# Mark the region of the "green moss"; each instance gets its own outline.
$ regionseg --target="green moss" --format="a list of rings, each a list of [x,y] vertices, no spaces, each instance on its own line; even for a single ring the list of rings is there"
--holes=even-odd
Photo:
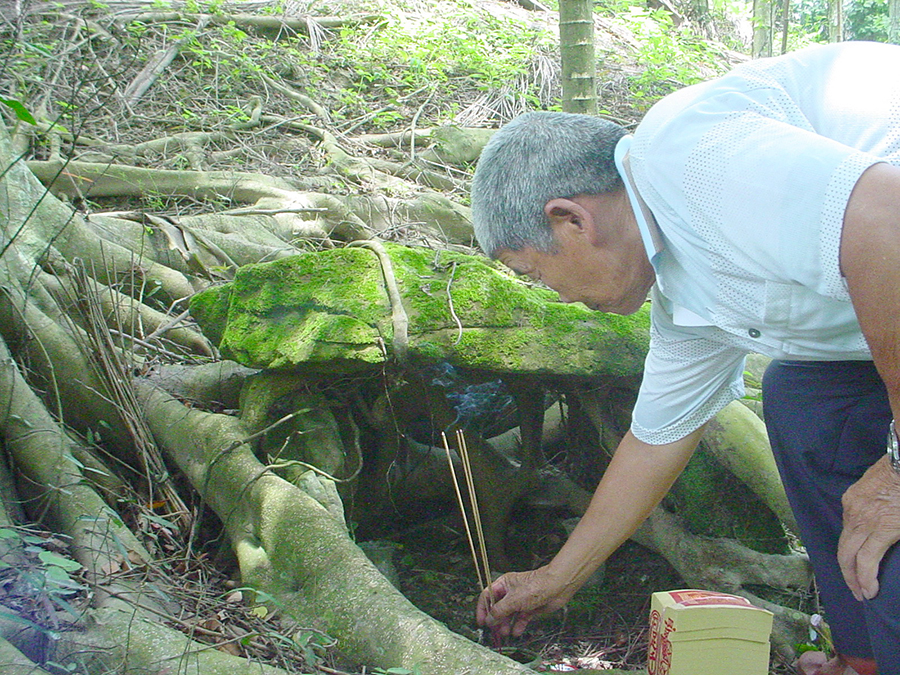
[[[701,448],[695,454],[667,497],[667,505],[677,513],[691,532],[705,536],[732,538],[755,550],[766,553],[785,554],[789,552],[789,546],[782,524],[756,495]]]
[[[191,299],[189,305],[191,314],[204,328],[205,336],[218,346],[221,342],[228,317],[228,310],[230,303],[231,289],[230,285],[210,287],[194,295]]]
[[[640,373],[648,342],[648,317],[646,311],[627,318],[590,311],[585,306],[560,304],[554,293],[527,285],[484,259],[459,253],[386,244],[409,323],[409,356],[419,361],[449,360],[453,364],[494,371],[583,375],[635,376]],[[223,315],[206,312],[209,321],[199,320],[204,330],[220,331],[220,348],[228,357],[259,368],[291,368],[316,364],[381,364],[394,339],[391,310],[378,257],[371,251],[359,247],[304,254],[280,261],[241,268],[229,287],[227,319],[223,329],[208,323]]]
[[[325,254],[309,253],[273,262],[242,267],[229,287],[231,300],[224,328],[221,332],[220,349],[224,355],[247,365],[268,368],[290,368],[302,362],[323,363],[335,359],[352,362],[371,363],[384,361],[383,349],[378,345],[392,337],[388,299],[383,287],[381,269],[373,253],[362,249],[350,248]],[[217,329],[198,318],[204,331]]]

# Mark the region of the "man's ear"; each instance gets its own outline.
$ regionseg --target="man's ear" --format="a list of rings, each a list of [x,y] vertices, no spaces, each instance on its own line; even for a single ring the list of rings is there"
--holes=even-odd
[[[594,224],[590,212],[575,200],[564,198],[553,198],[544,205],[544,211],[550,222],[551,228],[557,237],[591,234]]]

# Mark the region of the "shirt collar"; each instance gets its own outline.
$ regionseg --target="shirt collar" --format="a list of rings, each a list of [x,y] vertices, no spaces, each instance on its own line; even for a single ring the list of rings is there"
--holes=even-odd
[[[657,256],[664,248],[662,235],[651,211],[639,194],[635,185],[631,169],[629,150],[634,136],[625,135],[617,143],[614,156],[615,163],[625,186],[647,254],[648,258],[655,269],[657,265]]]

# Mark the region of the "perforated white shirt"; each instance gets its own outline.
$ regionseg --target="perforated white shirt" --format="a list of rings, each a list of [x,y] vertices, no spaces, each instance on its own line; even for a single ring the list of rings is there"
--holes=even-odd
[[[839,246],[844,211],[851,192],[861,174],[874,163],[886,161],[900,165],[900,46],[852,42],[808,48],[788,55],[745,63],[726,76],[678,91],[655,104],[631,137],[624,138],[617,154],[629,153],[635,213],[642,198],[655,218],[658,233],[654,242],[651,221],[641,231],[658,278],[652,293],[651,345],[631,429],[640,440],[653,444],[672,442],[695,430],[728,403],[743,394],[744,355],[752,351],[778,358],[825,360],[871,359],[839,268]]]

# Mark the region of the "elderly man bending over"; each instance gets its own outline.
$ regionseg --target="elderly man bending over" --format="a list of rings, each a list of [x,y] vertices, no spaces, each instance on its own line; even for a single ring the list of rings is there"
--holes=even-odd
[[[785,487],[813,565],[839,657],[803,668],[819,675],[900,675],[900,459],[892,419],[900,416],[900,76],[900,46],[843,42],[743,64],[724,77],[680,90],[655,105],[630,137],[620,126],[595,118],[559,113],[529,113],[504,126],[484,149],[471,189],[476,238],[486,253],[557,291],[564,302],[581,302],[595,310],[629,314],[651,297],[651,343],[633,420],[580,523],[551,563],[534,571],[502,575],[479,599],[478,620],[503,634],[519,635],[533,616],[561,608],[589,576],[637,528],[670,487],[693,453],[707,421],[729,402],[743,394],[744,354],[755,351],[774,357],[763,383],[766,421]]]

